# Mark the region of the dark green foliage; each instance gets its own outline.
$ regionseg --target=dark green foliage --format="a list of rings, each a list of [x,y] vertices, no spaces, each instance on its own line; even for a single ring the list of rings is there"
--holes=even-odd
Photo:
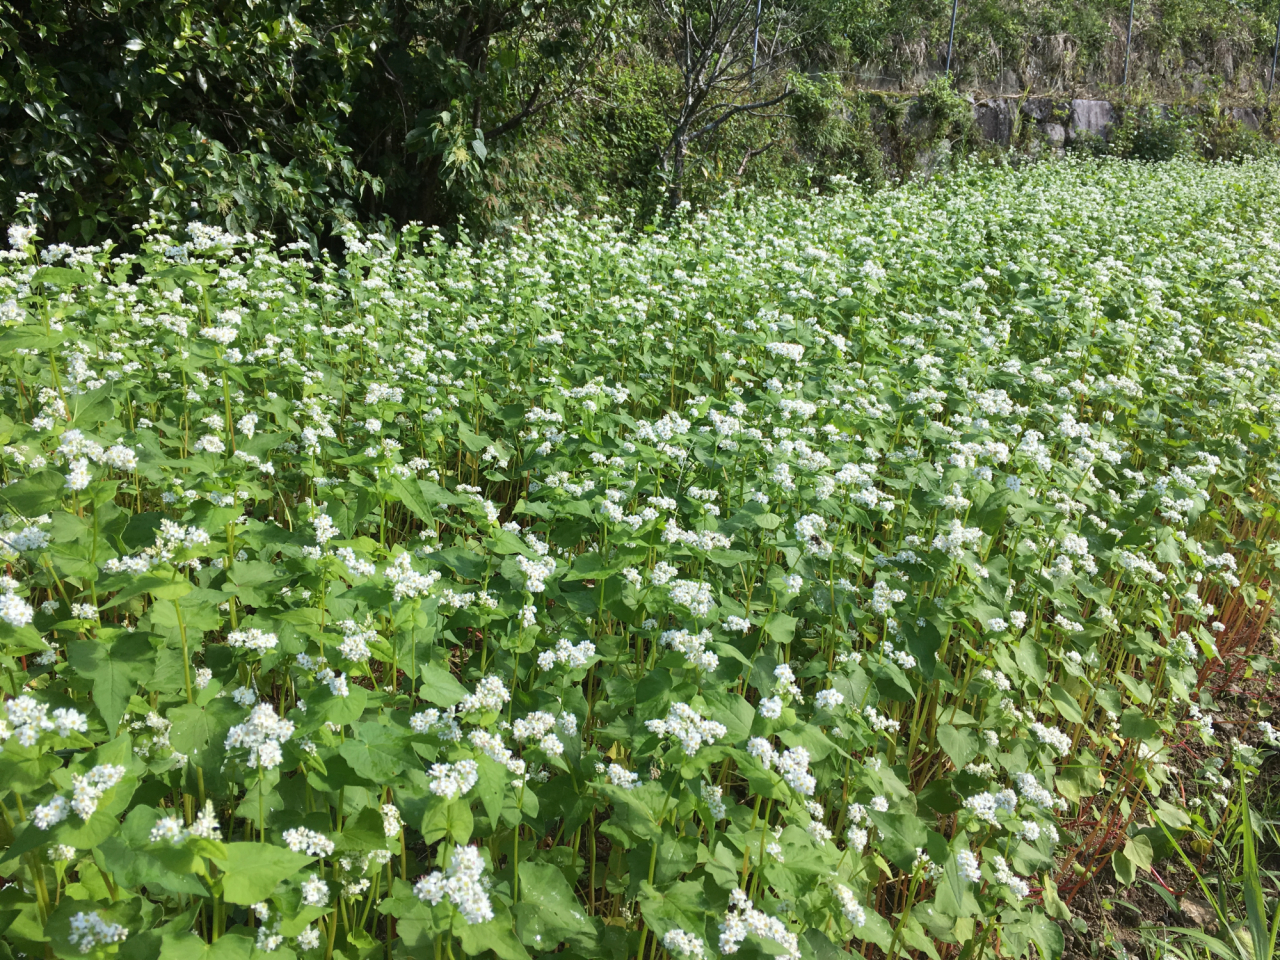
[[[28,193],[50,236],[78,241],[125,236],[149,216],[205,220],[236,231],[268,230],[285,237],[323,238],[347,221],[420,221],[478,235],[506,229],[535,212],[566,206],[645,222],[675,194],[698,206],[734,187],[825,191],[835,177],[851,177],[872,190],[890,177],[913,177],[978,146],[965,89],[1087,89],[1118,95],[1127,0],[1084,0],[1068,4],[962,0],[951,83],[935,79],[945,55],[951,0],[814,0],[800,4],[765,1],[789,39],[775,50],[768,70],[716,102],[725,108],[794,91],[767,110],[745,111],[688,145],[673,194],[669,152],[681,100],[674,27],[649,0],[264,0],[0,0],[0,181],[0,219],[10,219]],[[1076,139],[1076,151],[1151,159],[1183,154],[1233,160],[1270,151],[1269,131],[1246,127],[1223,105],[1262,95],[1280,0],[1138,0],[1130,90],[1140,104],[1126,110],[1111,144]],[[1175,116],[1141,104],[1195,94],[1196,112]],[[899,85],[893,94],[859,90],[880,77]]]
[[[1189,120],[1180,110],[1157,104],[1127,106],[1111,135],[1108,150],[1114,155],[1128,159],[1152,161],[1166,161],[1180,155],[1187,155],[1192,151],[1194,143]]]
[[[796,92],[789,108],[794,118],[796,144],[811,160],[813,184],[821,188],[834,176],[853,177],[870,189],[877,189],[886,182],[885,159],[882,147],[873,124],[870,98],[865,95],[848,95],[831,75],[827,75],[815,81],[803,77],[795,80]]]
[[[676,84],[670,68],[643,54],[632,60],[615,60],[600,70],[584,96],[541,125],[533,142],[527,149],[539,173],[512,201],[524,207],[547,203],[574,206],[580,209],[599,209],[601,198],[607,198],[608,209],[619,214],[633,209],[640,220],[647,220],[657,208],[663,186],[657,174],[658,157],[670,131],[663,110]]]
[[[354,203],[378,188],[376,179],[360,169],[341,133],[353,99],[353,78],[370,57],[372,33],[380,20],[377,6],[343,0],[310,0],[301,11],[281,2],[134,0],[39,0],[0,4],[0,137],[8,164],[0,180],[0,210],[12,212],[18,192],[32,192],[60,235],[86,239],[105,233],[122,234],[151,211],[210,218],[234,229],[273,227],[305,234],[312,225],[354,216]]]
[[[504,148],[523,123],[568,97],[610,39],[618,4],[588,0],[548,0],[538,3],[328,0],[233,2],[226,0],[41,0],[28,4],[0,1],[0,140],[10,165],[0,176],[0,213],[11,214],[20,192],[34,193],[57,233],[78,239],[125,233],[151,213],[208,219],[234,230],[268,228],[300,235],[353,218],[452,219],[500,191]]]
[[[1072,151],[1091,156],[1114,156],[1126,159],[1150,161],[1165,161],[1180,157],[1197,157],[1212,161],[1241,161],[1275,154],[1275,145],[1267,127],[1254,130],[1238,119],[1214,97],[1198,109],[1137,102],[1125,106],[1107,139],[1079,132],[1072,143]]]
[[[1215,97],[1201,114],[1197,135],[1200,153],[1208,160],[1228,160],[1236,162],[1275,154],[1275,143],[1266,136],[1267,129],[1252,129],[1234,116]]]

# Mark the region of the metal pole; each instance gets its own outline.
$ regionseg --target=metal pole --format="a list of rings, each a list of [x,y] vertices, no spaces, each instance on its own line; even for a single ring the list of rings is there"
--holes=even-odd
[[[1274,85],[1277,63],[1277,54],[1280,54],[1280,15],[1278,15],[1277,22],[1277,31],[1275,44],[1273,48],[1273,60],[1271,72],[1268,85],[1268,102],[1270,101]]]
[[[753,42],[753,52],[751,66],[751,74],[753,78],[756,67],[758,48],[759,30],[761,15],[761,6],[762,0],[757,0]]]
[[[1122,86],[1127,89],[1130,56],[1132,37],[1134,14],[1134,0],[1131,0],[1130,5],[1125,56],[1123,81]]]
[[[955,30],[959,0],[953,0],[950,29],[946,65],[946,74],[950,77]]]

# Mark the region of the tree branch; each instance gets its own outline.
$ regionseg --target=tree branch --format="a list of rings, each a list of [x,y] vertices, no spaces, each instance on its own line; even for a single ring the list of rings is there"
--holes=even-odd
[[[748,104],[739,105],[731,108],[718,118],[704,125],[693,133],[688,139],[692,141],[698,139],[707,134],[713,132],[730,119],[743,113],[753,112],[776,104],[792,95],[795,91],[789,87],[778,96]]]

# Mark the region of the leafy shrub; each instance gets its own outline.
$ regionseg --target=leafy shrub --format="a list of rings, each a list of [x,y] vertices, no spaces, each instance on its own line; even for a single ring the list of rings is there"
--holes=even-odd
[[[913,102],[888,113],[891,137],[897,141],[894,148],[898,161],[900,177],[906,179],[916,168],[920,157],[939,148],[953,158],[959,158],[980,139],[973,116],[972,100],[958,93],[949,77],[935,77]]]
[[[1157,104],[1142,104],[1123,108],[1119,123],[1115,124],[1109,136],[1109,150],[1112,155],[1127,159],[1149,161],[1167,161],[1179,157],[1192,156],[1195,152],[1195,142],[1189,121],[1178,108]]]
[[[1071,893],[1108,861],[1122,882],[1150,865],[1147,817],[1202,837],[1219,830],[1217,804],[1183,805],[1167,750],[1175,741],[1214,742],[1213,666],[1252,650],[1276,574],[1272,553],[1255,549],[1274,515],[1277,457],[1276,246],[1276,166],[1059,162],[999,171],[984,167],[899,192],[753,197],[633,236],[609,222],[547,217],[503,244],[447,244],[438,233],[346,234],[344,262],[199,225],[149,227],[137,253],[50,244],[16,223],[0,271],[4,579],[0,579],[1,940],[13,955],[394,957],[828,956],[837,949],[992,951],[1060,958]],[[1233,725],[1243,742],[1276,735]]]
[[[793,82],[797,90],[788,107],[794,119],[797,148],[811,164],[813,182],[822,189],[834,177],[853,178],[868,189],[878,189],[886,183],[885,158],[872,117],[870,98],[865,95],[847,96],[834,76],[823,76],[816,80],[798,76]]]
[[[1257,159],[1275,154],[1275,143],[1261,130],[1251,129],[1225,109],[1217,98],[1211,98],[1200,116],[1196,135],[1202,156],[1209,160],[1241,161],[1247,159]]]
[[[340,117],[350,111],[360,72],[381,36],[382,18],[375,6],[317,2],[300,11],[282,3],[113,3],[102,0],[39,1],[6,9],[0,24],[0,138],[8,162],[0,176],[0,210],[8,217],[17,207],[19,194],[34,193],[55,237],[81,243],[109,235],[119,240],[154,212],[184,218],[194,215],[232,230],[271,229],[302,235],[352,219],[361,196],[376,192],[380,181],[360,169]]]

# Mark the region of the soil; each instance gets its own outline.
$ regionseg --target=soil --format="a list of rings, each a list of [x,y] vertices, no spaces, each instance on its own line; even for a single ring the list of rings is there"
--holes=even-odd
[[[1140,871],[1134,884],[1126,888],[1118,884],[1110,865],[1103,867],[1077,894],[1069,905],[1076,923],[1058,922],[1065,936],[1064,960],[1108,960],[1151,956],[1150,943],[1161,927],[1189,927],[1217,933],[1214,910],[1193,874],[1177,856],[1155,863],[1151,872]],[[1276,692],[1277,676],[1274,662],[1271,670],[1261,671],[1246,680],[1238,670],[1235,677],[1216,688],[1210,677],[1218,742],[1212,749],[1190,739],[1175,747],[1173,758],[1187,801],[1198,795],[1208,804],[1210,789],[1192,779],[1210,757],[1217,755],[1224,761],[1224,772],[1231,776],[1230,740],[1237,737],[1250,745],[1263,746],[1255,724],[1273,709],[1280,715],[1280,692]],[[1280,751],[1266,751],[1259,773],[1250,784],[1251,807],[1270,818],[1273,826],[1280,817]],[[1262,871],[1280,875],[1280,848],[1274,826],[1271,831],[1258,830],[1258,855]],[[1193,853],[1190,857],[1215,892],[1218,874],[1212,858],[1203,859]],[[1270,896],[1280,895],[1280,886],[1273,885]]]

